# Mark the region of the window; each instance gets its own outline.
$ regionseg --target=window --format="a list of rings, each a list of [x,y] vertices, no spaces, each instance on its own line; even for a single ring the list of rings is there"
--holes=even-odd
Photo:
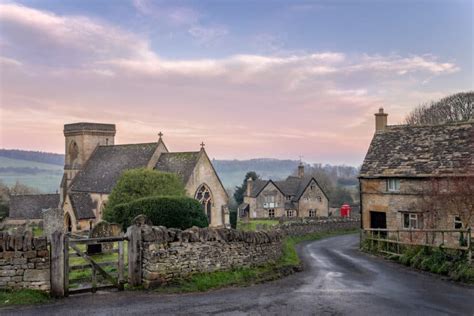
[[[310,189],[313,190],[315,189],[315,184],[312,183],[310,186]]]
[[[387,191],[392,192],[399,192],[400,190],[400,180],[398,179],[387,179]]]
[[[293,210],[287,210],[286,212],[286,216],[289,217],[294,217],[295,215],[295,211]]]
[[[418,214],[412,213],[404,213],[403,216],[403,228],[408,229],[415,229],[419,228],[419,221]]]
[[[454,229],[462,229],[463,225],[462,221],[460,216],[455,216],[454,219]]]
[[[268,203],[274,203],[275,201],[275,196],[273,195],[269,195],[265,196],[265,202]]]
[[[317,200],[320,202],[322,202],[322,198],[319,194],[317,197]]]
[[[200,186],[195,195],[195,199],[199,201],[203,207],[203,209],[206,214],[207,215],[209,224],[211,224],[212,206],[212,197],[211,192],[207,185],[204,184]]]
[[[275,216],[275,210],[273,209],[269,209],[268,212],[268,217],[270,218],[274,218]]]
[[[309,217],[316,217],[316,210],[312,209],[310,209],[309,212]]]
[[[292,196],[286,196],[286,200],[289,201],[292,199]]]

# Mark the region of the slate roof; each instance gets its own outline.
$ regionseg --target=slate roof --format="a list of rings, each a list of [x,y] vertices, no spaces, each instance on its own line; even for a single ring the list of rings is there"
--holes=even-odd
[[[469,122],[429,126],[410,126],[406,125],[394,126],[388,126],[385,130],[377,132],[374,136],[360,171],[360,177],[415,177],[438,176],[469,174],[474,175],[474,120]]]
[[[174,173],[178,174],[182,179],[185,185],[187,183],[197,163],[200,156],[200,152],[198,151],[196,152],[184,152],[162,153],[160,156],[155,166],[155,169],[160,171]]]
[[[294,176],[289,176],[287,179],[279,181],[266,180],[262,180],[258,179],[253,182],[251,197],[256,197],[264,188],[270,181],[286,196],[292,196],[292,202],[297,202],[307,187],[313,179],[327,198],[326,194],[314,177],[310,176],[306,176],[301,178]],[[290,203],[287,207],[291,208]]]
[[[12,195],[10,199],[10,205],[9,218],[16,219],[42,219],[42,210],[52,208],[59,208],[60,198],[59,194],[38,194],[36,195]]]
[[[89,159],[82,170],[77,174],[72,183],[71,188],[72,191],[81,192],[110,193],[121,175],[126,170],[146,167],[157,147],[157,142],[152,143],[122,145],[104,146],[98,146]]]
[[[69,196],[74,213],[77,220],[95,218],[95,215],[93,210],[97,208],[97,202],[94,202],[88,193],[79,193],[70,193]]]

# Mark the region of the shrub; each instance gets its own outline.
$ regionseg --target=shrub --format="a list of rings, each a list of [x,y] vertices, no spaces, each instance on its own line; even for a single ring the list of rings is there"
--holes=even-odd
[[[231,227],[231,228],[236,229],[237,227],[237,211],[235,210],[231,210],[229,214],[229,219]]]
[[[152,197],[142,198],[129,203],[116,205],[113,209],[107,209],[104,213],[104,220],[111,222],[115,222],[121,224],[124,230],[131,225],[131,221],[138,215],[143,214],[147,216],[151,221],[155,225],[165,226],[171,228],[187,229],[193,226],[204,227],[208,227],[208,221],[200,203],[192,198],[184,197],[168,197]]]
[[[138,199],[151,196],[185,196],[185,191],[184,186],[178,175],[170,173],[160,172],[155,170],[145,169],[132,169],[124,172],[119,179],[112,191],[107,202],[106,210],[111,210],[117,205],[131,202]]]

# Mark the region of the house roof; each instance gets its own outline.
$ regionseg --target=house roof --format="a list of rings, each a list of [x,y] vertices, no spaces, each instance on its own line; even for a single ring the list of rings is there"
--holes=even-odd
[[[157,142],[153,143],[105,146],[98,146],[89,159],[82,170],[75,177],[71,185],[71,190],[79,192],[110,193],[123,172],[130,169],[143,168],[147,166],[157,147]]]
[[[70,193],[69,196],[74,213],[77,220],[95,218],[94,210],[97,206],[97,202],[93,201],[89,193],[76,192],[74,193]]]
[[[317,181],[314,177],[310,176],[306,176],[301,178],[294,176],[289,176],[287,179],[278,181],[266,180],[262,180],[258,179],[253,182],[251,197],[257,197],[260,193],[265,187],[269,182],[273,183],[282,194],[286,196],[292,196],[292,201],[297,202],[313,179],[323,193],[327,198],[326,194]]]
[[[199,159],[200,155],[199,151],[195,152],[184,152],[162,153],[159,158],[155,166],[155,169],[160,171],[174,173],[178,174],[182,179],[185,185],[187,183]]]
[[[9,217],[13,219],[42,219],[42,209],[59,208],[60,198],[59,194],[37,194],[35,195],[12,195],[10,198],[10,206]]]
[[[469,122],[428,126],[410,126],[406,125],[394,126],[388,126],[385,130],[377,132],[374,136],[360,171],[360,177],[417,177],[474,174],[474,120]]]

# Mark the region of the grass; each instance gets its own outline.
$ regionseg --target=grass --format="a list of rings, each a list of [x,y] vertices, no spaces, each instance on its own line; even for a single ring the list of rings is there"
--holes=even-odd
[[[310,234],[303,237],[288,237],[283,240],[283,252],[281,257],[276,263],[252,268],[240,268],[229,271],[220,271],[209,273],[201,273],[193,275],[186,279],[179,280],[172,284],[161,287],[155,289],[155,291],[167,293],[200,292],[231,286],[247,286],[277,279],[301,270],[301,261],[296,250],[296,245],[301,242],[306,241],[312,241],[338,235],[355,233],[359,230],[340,230],[331,232]]]
[[[467,262],[467,256],[466,252],[456,250],[452,250],[444,248],[440,248],[417,246],[404,246],[401,250],[401,256],[389,255],[383,255],[388,259],[397,262],[406,266],[425,271],[441,275],[446,276],[451,280],[465,283],[474,284],[474,267]],[[370,242],[369,240],[365,240],[362,244],[362,250],[379,255],[380,248],[385,248],[385,245]],[[397,251],[393,248],[392,252]]]
[[[0,307],[10,306],[15,305],[27,305],[45,303],[51,299],[48,293],[37,290],[23,289],[21,290],[13,290],[9,291],[3,290],[0,291]]]
[[[237,229],[239,229],[245,231],[256,231],[257,224],[267,225],[269,227],[274,226],[279,224],[278,220],[270,219],[261,219],[259,220],[249,220],[248,224],[242,221],[238,221],[237,225]]]

